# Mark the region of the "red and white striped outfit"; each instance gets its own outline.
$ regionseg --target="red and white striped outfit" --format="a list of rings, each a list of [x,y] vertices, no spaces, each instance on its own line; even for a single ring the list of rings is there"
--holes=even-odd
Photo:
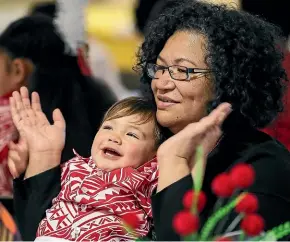
[[[52,207],[46,211],[46,218],[41,221],[37,233],[37,237],[45,236],[64,239],[74,241],[103,241],[116,240],[121,241],[132,240],[136,238],[133,234],[126,231],[121,221],[120,217],[127,213],[135,213],[141,220],[140,226],[135,230],[139,237],[147,235],[152,225],[152,216],[150,196],[157,185],[158,172],[156,159],[151,160],[140,167],[136,169],[128,167],[107,172],[97,168],[95,162],[90,158],[84,158],[78,155],[64,164],[62,168],[61,183],[61,191],[58,196],[54,199]]]

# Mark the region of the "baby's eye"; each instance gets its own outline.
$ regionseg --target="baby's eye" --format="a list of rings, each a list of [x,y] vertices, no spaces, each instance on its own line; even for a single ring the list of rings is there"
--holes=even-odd
[[[112,130],[112,127],[108,125],[104,125],[103,128],[104,129],[108,130]]]
[[[137,139],[139,139],[139,137],[135,134],[131,132],[130,132],[128,133],[127,134],[127,135],[133,137]]]

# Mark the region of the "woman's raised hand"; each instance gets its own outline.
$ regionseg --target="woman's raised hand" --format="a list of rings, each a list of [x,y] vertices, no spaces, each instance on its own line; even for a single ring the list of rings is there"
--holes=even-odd
[[[31,97],[31,103],[29,97],[28,90],[26,87],[22,87],[19,92],[15,91],[10,99],[11,112],[13,121],[20,134],[20,137],[24,138],[27,142],[29,151],[29,155],[34,154],[38,154],[61,153],[63,149],[65,142],[65,121],[62,114],[59,109],[54,110],[53,115],[53,119],[54,123],[50,124],[46,116],[42,111],[40,100],[38,93],[34,92]]]
[[[198,145],[202,145],[205,156],[206,157],[215,146],[222,133],[220,127],[231,111],[231,105],[227,103],[221,104],[207,116],[201,119],[199,122],[191,123],[178,133],[174,135],[164,142],[159,148],[157,154],[157,158],[159,165],[159,174],[158,191],[159,191],[178,180],[189,174],[192,170],[194,166],[194,162],[195,152]]]

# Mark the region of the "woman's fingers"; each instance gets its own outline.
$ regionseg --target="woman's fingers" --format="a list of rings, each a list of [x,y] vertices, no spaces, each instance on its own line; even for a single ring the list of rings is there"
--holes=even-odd
[[[20,174],[18,174],[17,164],[19,163],[20,159],[20,157],[17,151],[13,150],[9,150],[8,157],[8,167],[10,172],[14,179],[18,177],[19,177]]]
[[[219,136],[221,131],[220,132],[220,127],[221,125],[224,121],[231,111],[231,105],[228,103],[223,103],[220,105],[207,116],[201,119],[199,122],[193,123],[187,126],[188,127],[184,130],[185,134],[183,135],[191,137],[191,142],[195,141],[198,142],[198,140],[203,140],[205,135],[208,133],[211,133],[213,139],[213,134],[216,134],[216,136]]]
[[[27,113],[26,112],[20,93],[18,91],[14,91],[12,95],[12,97],[13,97],[16,104],[16,108],[18,113],[20,117],[20,119],[23,123],[24,124],[29,125],[30,123],[30,121]]]
[[[24,109],[20,93],[18,91],[14,91],[12,94],[12,96],[14,100],[16,105],[16,109],[19,111],[23,109]]]
[[[16,148],[18,148],[16,144],[12,141],[10,141],[8,145],[9,149],[9,150],[13,150],[14,151],[15,150],[19,150]]]
[[[17,129],[19,130],[21,125],[21,118],[17,108],[16,107],[16,102],[13,97],[10,97],[10,109],[13,122]]]
[[[46,117],[42,111],[40,101],[39,95],[36,92],[32,93],[31,102],[30,102],[28,90],[26,87],[22,87],[19,92],[15,91],[10,99],[12,117],[16,127],[19,131],[23,126],[28,125],[28,126],[35,125],[40,125],[40,126],[44,125],[49,124],[49,122]]]
[[[224,121],[230,113],[232,111],[231,106],[229,103],[222,103],[207,116],[201,119],[198,123],[206,128],[208,128],[216,125],[221,126]]]
[[[9,150],[8,157],[10,159],[14,161],[14,163],[16,163],[20,161],[20,156],[18,151],[14,150]]]
[[[8,165],[7,163],[10,172],[13,178],[14,179],[19,177],[21,175],[19,174],[18,174],[16,166],[13,160],[12,160],[8,158]]]
[[[53,113],[53,117],[54,125],[60,128],[65,130],[66,125],[65,120],[60,110],[59,109],[55,109]]]
[[[28,89],[25,87],[21,87],[20,92],[21,97],[24,108],[25,113],[26,111],[27,120],[30,124],[35,125],[36,121],[35,113],[31,106]]]
[[[43,112],[41,106],[40,98],[38,93],[37,92],[33,92],[31,98],[31,102],[32,108],[34,111],[36,116],[37,122],[38,125],[43,126],[41,125],[49,124],[49,122],[46,116]]]
[[[39,94],[37,92],[33,92],[31,97],[32,101],[32,109],[36,112],[42,112],[41,104]]]
[[[232,109],[230,104],[228,103],[222,103],[214,110],[213,111],[213,112],[209,114],[209,117],[211,117],[215,120],[216,124],[217,125],[221,125],[230,113],[231,113]]]
[[[28,89],[25,87],[21,87],[20,89],[20,93],[23,105],[25,109],[30,109],[31,107],[30,102]]]

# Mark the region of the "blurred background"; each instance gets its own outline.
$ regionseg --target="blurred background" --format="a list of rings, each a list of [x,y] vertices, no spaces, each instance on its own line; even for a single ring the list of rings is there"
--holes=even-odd
[[[95,61],[94,66],[98,65],[97,69],[101,69],[104,59],[107,61],[106,66],[110,66],[114,71],[114,75],[103,79],[109,79],[116,83],[118,82],[123,86],[117,86],[112,89],[123,89],[120,98],[131,95],[138,94],[139,83],[137,74],[131,69],[135,62],[135,54],[139,45],[142,40],[142,35],[138,28],[138,24],[142,25],[142,19],[137,23],[135,8],[139,5],[139,0],[91,0],[86,12],[86,26],[88,35],[92,41],[97,42],[97,46],[91,46]],[[0,32],[12,21],[26,14],[35,4],[54,1],[34,0],[0,0]],[[206,0],[212,2],[232,4],[239,6],[239,0]],[[145,7],[143,13],[139,13],[138,18],[146,18],[148,8]],[[151,0],[147,2],[155,2]]]
[[[89,47],[88,58],[92,73],[96,80],[104,83],[113,91],[117,99],[121,99],[133,95],[139,95],[139,76],[132,69],[136,61],[135,57],[139,46],[142,41],[144,32],[144,28],[149,19],[158,15],[165,0],[90,0],[89,4],[85,11],[85,23],[88,43]],[[223,3],[235,8],[242,9],[263,17],[267,20],[281,27],[286,40],[283,44],[287,53],[284,63],[284,65],[289,77],[290,71],[290,60],[289,43],[290,23],[289,18],[290,1],[278,0],[201,0],[219,4]],[[1,32],[12,22],[32,12],[30,11],[44,12],[49,15],[55,15],[55,9],[50,5],[56,1],[50,0],[0,0],[0,30]],[[1,239],[1,221],[11,221],[13,220],[7,212],[4,212],[4,205],[13,215],[12,192],[12,187],[9,194],[1,194],[1,175],[1,165],[0,168],[0,241],[4,240],[9,241],[13,239]],[[289,88],[288,95],[285,99],[285,107],[289,107],[279,122],[282,132],[280,133],[285,134],[285,126],[289,130],[290,110],[290,90]],[[289,135],[285,135],[285,140],[279,139],[284,145],[288,144],[287,148],[290,150]],[[268,130],[269,134],[277,138],[277,127],[274,132],[273,130]],[[11,222],[11,231],[15,230],[16,226]],[[11,181],[10,173],[7,179],[2,175],[5,179]],[[75,28],[74,23],[71,24],[70,28]],[[104,90],[104,86],[100,87],[102,93]],[[42,9],[34,9],[38,5]],[[12,236],[16,233],[11,232]],[[4,204],[1,208],[1,203]]]

